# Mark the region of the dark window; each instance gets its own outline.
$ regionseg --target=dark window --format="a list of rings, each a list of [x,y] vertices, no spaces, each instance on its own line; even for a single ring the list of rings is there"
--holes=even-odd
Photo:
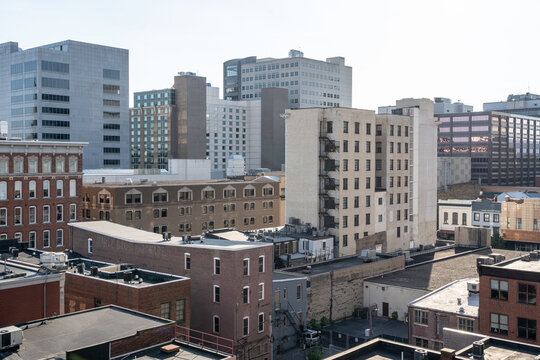
[[[56,88],[63,89],[70,89],[69,80],[43,77],[42,77],[42,87]]]
[[[67,102],[71,101],[70,100],[70,97],[68,96],[52,94],[42,94],[42,100],[47,101]]]
[[[70,113],[70,109],[68,108],[64,108],[46,107],[42,107],[42,113],[52,114],[69,115]]]
[[[69,64],[49,61],[44,61],[44,59],[41,63],[42,70],[44,71],[48,71],[65,73],[69,73]]]
[[[104,125],[103,123],[103,129],[107,129],[118,130],[120,129],[120,124],[105,123]]]
[[[491,298],[493,299],[497,299],[503,301],[507,301],[508,299],[508,283],[507,281],[497,280],[492,279],[490,282],[491,294]]]
[[[119,142],[120,140],[120,136],[106,135],[103,136],[103,141],[115,142]]]
[[[518,337],[530,340],[536,340],[536,327],[537,321],[518,317]]]
[[[536,289],[535,285],[534,285],[519,283],[518,286],[518,302],[532,305],[536,305]]]
[[[110,147],[105,147],[104,149],[103,147],[103,152],[106,153],[120,153],[120,148]]]
[[[48,133],[42,133],[42,139],[45,140],[69,140],[70,138],[70,134],[66,134]]]
[[[70,123],[69,121],[53,120],[42,120],[42,126],[45,127],[70,127]]]

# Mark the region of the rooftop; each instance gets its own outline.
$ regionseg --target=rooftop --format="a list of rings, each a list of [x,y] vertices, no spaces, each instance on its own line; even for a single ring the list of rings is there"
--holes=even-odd
[[[23,324],[19,326],[24,330],[24,338],[23,343],[17,353],[21,358],[28,359],[57,358],[65,358],[65,352],[135,335],[140,331],[174,323],[172,321],[148,315],[116,306],[111,305],[103,307],[72,313],[46,319]]]
[[[506,261],[497,266],[506,269],[540,273],[540,258],[534,256],[526,255],[519,259],[515,259],[510,261]]]
[[[512,360],[516,359],[523,360],[532,360],[537,359],[537,357],[540,353],[540,347],[523,343],[504,340],[502,339],[490,338],[486,338],[481,341],[484,343],[484,355],[480,359],[497,360]],[[479,359],[472,357],[472,346],[469,346],[456,352],[456,359]]]
[[[137,183],[128,181],[118,182],[94,183],[89,182],[84,184],[84,186],[91,187],[97,187],[101,188],[105,187],[110,188],[135,187],[155,187],[156,185],[163,186],[178,186],[201,185],[230,185],[239,184],[262,183],[274,183],[279,182],[279,178],[272,176],[261,176],[255,179],[249,180],[238,179],[240,180],[224,179],[200,180],[166,180],[142,182]],[[126,174],[121,171],[117,173],[111,172],[107,169],[103,174],[120,175],[131,176]],[[97,175],[93,173],[89,173],[85,170],[86,175]]]
[[[478,283],[478,278],[465,279],[457,280],[440,288],[409,303],[411,307],[456,314],[465,316],[478,317],[479,298],[478,294],[469,293],[467,286],[467,282],[474,282]]]
[[[151,243],[166,246],[181,246],[191,248],[204,248],[220,250],[243,250],[259,246],[273,246],[269,243],[259,242],[233,241],[218,239],[203,238],[199,240],[195,240],[187,242],[181,237],[173,237],[168,241],[163,241],[163,235],[134,228],[106,221],[90,221],[84,222],[70,223],[69,226],[126,241],[131,242]]]
[[[278,281],[297,280],[307,280],[306,276],[302,276],[297,274],[287,273],[279,271],[274,271],[273,273],[272,280],[274,281]]]
[[[69,259],[67,273],[77,274],[81,276],[90,277],[127,286],[139,288],[176,281],[190,280],[186,277],[179,276],[139,269],[126,264],[117,265],[96,261],[78,258],[80,259]],[[92,275],[91,268],[96,267],[96,274]]]
[[[4,264],[0,264],[0,289],[20,286],[21,282],[30,285],[36,283],[40,283],[44,281],[59,281],[61,278],[61,274],[48,272],[47,270],[38,268],[31,265],[27,265],[20,262],[14,262],[9,260]]]
[[[294,273],[302,273],[308,276],[316,275],[326,273],[337,270],[343,269],[354,266],[361,265],[367,263],[361,256],[355,255],[354,256],[344,257],[316,263],[313,263],[306,265],[284,269],[281,270],[284,271]],[[372,261],[378,261],[388,257],[384,255],[378,254],[377,258]],[[310,267],[308,270],[309,265]]]
[[[180,351],[168,354],[160,351],[161,346],[158,346],[138,352],[134,353],[122,358],[122,360],[174,360],[217,360],[226,358],[227,356],[222,355],[187,345],[177,342],[170,342],[174,345],[180,346]]]
[[[449,283],[458,279],[470,278],[478,276],[476,262],[478,257],[496,253],[504,255],[506,259],[510,259],[518,257],[521,253],[517,251],[504,250],[487,248],[476,249],[469,251],[462,252],[461,248],[454,248],[455,255],[453,255],[408,266],[404,269],[367,279],[366,281],[377,283],[418,289],[432,291],[440,288]]]

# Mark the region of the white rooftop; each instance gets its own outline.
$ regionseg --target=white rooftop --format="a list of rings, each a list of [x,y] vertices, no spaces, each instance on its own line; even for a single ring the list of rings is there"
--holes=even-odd
[[[469,278],[465,279],[457,280],[446,285],[409,303],[409,306],[428,310],[437,311],[472,317],[478,317],[479,299],[478,294],[469,294],[467,287],[467,282],[478,282],[478,278]],[[460,304],[458,303],[458,299],[460,299]]]
[[[521,259],[509,262],[506,264],[502,264],[499,266],[508,269],[525,271],[534,272],[540,272],[540,259],[536,259],[532,258],[528,261],[525,261]]]
[[[201,240],[194,240],[190,243],[184,243],[183,238],[175,236],[171,237],[170,241],[164,241],[162,234],[159,234],[122,225],[107,221],[90,221],[86,222],[69,223],[69,226],[122,240],[130,242],[152,243],[167,246],[180,246],[196,248],[205,248],[225,250],[242,250],[252,248],[256,246],[272,246],[272,244],[261,242],[233,241],[227,240],[202,238]]]

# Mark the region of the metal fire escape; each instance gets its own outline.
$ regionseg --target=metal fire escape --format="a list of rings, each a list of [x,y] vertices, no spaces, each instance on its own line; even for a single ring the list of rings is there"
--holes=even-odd
[[[329,173],[339,171],[339,161],[330,158],[330,154],[339,152],[339,145],[328,137],[328,133],[332,133],[332,126],[328,124],[326,118],[323,118],[321,125],[319,138],[320,142],[319,151],[320,166],[319,177],[319,197],[320,202],[319,207],[320,227],[325,229],[338,227],[338,223],[334,217],[328,213],[328,210],[338,209],[339,201],[334,197],[330,196],[330,191],[338,190],[339,186],[339,182],[335,177],[331,177]]]

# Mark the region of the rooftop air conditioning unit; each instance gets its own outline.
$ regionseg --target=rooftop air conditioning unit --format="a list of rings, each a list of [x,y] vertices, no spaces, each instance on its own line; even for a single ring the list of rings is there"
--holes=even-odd
[[[503,261],[505,260],[505,256],[501,254],[493,253],[488,255],[488,256],[494,260],[494,263],[498,263]]]
[[[471,293],[478,293],[479,291],[479,285],[478,281],[471,281],[467,282],[467,290]]]
[[[15,349],[19,347],[22,343],[23,339],[23,332],[20,328],[13,326],[7,326],[9,327],[0,328],[0,351],[8,349]]]

